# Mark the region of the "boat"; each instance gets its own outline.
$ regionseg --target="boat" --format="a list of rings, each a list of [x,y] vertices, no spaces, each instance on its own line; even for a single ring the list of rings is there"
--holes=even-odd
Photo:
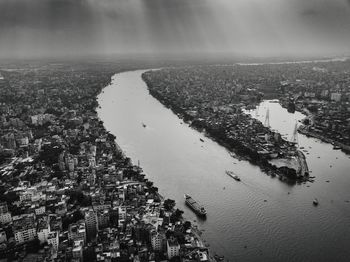
[[[335,150],[340,150],[342,148],[340,146],[336,145],[334,145],[333,148]]]
[[[237,181],[241,181],[240,177],[237,175],[233,173],[235,172],[231,171],[226,170],[226,172],[225,170],[226,174]]]
[[[319,203],[317,198],[316,197],[313,201],[313,205],[317,206]]]
[[[190,196],[191,195],[185,194],[184,196],[186,205],[188,205],[196,214],[200,216],[205,217],[207,213],[204,207],[201,205]]]
[[[145,129],[146,128],[146,124],[142,123],[142,125]]]
[[[200,140],[201,142],[205,142],[204,141],[201,137]]]

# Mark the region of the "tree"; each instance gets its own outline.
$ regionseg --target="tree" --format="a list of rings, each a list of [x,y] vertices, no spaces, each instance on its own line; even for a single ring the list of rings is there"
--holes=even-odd
[[[190,221],[186,221],[183,225],[185,231],[191,228],[191,222]]]
[[[176,204],[174,200],[170,199],[166,199],[164,202],[164,207],[166,211],[170,211],[174,208]]]
[[[176,209],[175,212],[173,212],[170,218],[170,220],[173,224],[174,223],[178,221],[182,218],[182,214],[184,213],[182,210]]]

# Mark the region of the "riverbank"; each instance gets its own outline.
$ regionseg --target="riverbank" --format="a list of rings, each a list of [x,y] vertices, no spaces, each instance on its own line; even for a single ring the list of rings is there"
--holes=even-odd
[[[313,132],[309,130],[307,130],[307,126],[301,126],[298,128],[298,132],[307,136],[310,137],[316,138],[322,141],[333,145],[334,150],[341,150],[345,153],[349,155],[350,155],[350,146],[349,146],[333,140],[315,132]]]
[[[158,211],[158,219],[164,220],[164,224],[159,224],[159,227],[152,229],[149,233],[151,238],[151,242],[153,243],[153,235],[156,239],[160,238],[168,241],[170,236],[175,236],[179,245],[179,248],[181,259],[187,259],[190,257],[195,258],[199,257],[208,258],[202,261],[214,261],[214,259],[211,255],[211,251],[208,246],[204,244],[206,242],[195,229],[193,225],[191,225],[191,231],[183,231],[184,226],[189,222],[182,215],[183,211],[175,207],[175,202],[174,204],[174,208],[168,211],[163,209],[166,199],[162,194],[158,192],[158,188],[154,185],[152,181],[146,178],[148,175],[143,173],[142,165],[135,166],[132,160],[128,157],[127,152],[123,151],[123,146],[119,145],[116,138],[117,134],[114,135],[115,151],[126,161],[127,161],[139,178],[139,181],[147,184],[147,187],[151,187],[155,198],[155,202],[159,201],[159,205],[155,206]],[[150,215],[154,216],[154,210],[152,210],[150,214],[145,214],[141,216],[141,220],[151,222],[148,216]],[[112,85],[117,82],[118,73],[112,79],[111,83],[107,87]],[[159,252],[158,248],[152,245],[154,251]],[[160,251],[166,251],[163,246]],[[103,95],[103,89],[99,95]],[[97,107],[101,109],[101,106]],[[143,128],[146,128],[144,124]],[[99,117],[101,121],[103,120]],[[159,216],[160,214],[164,215]]]
[[[306,120],[310,122],[310,125],[306,125],[304,124],[298,127],[298,132],[307,136],[310,137],[316,138],[326,143],[332,144],[333,145],[335,150],[341,150],[345,153],[349,155],[350,155],[350,146],[339,142],[314,131],[310,130],[310,128],[314,123],[314,114],[310,112],[307,108],[301,108],[298,106],[295,107],[296,111],[307,115],[306,116],[302,121],[301,119],[302,124]],[[283,108],[288,109],[288,105],[287,105],[286,101],[280,101],[279,99],[279,103]]]

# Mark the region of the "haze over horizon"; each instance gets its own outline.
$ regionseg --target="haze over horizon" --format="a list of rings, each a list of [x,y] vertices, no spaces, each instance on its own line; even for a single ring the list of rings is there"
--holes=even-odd
[[[233,55],[266,56],[285,56],[296,55],[300,56],[339,55],[350,53],[350,0],[344,0],[187,0],[0,0],[0,57],[28,57],[94,55],[129,54],[166,54],[229,53]]]

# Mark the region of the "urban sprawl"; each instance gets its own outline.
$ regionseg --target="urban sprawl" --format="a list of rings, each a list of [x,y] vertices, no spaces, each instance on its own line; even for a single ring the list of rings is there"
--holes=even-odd
[[[112,75],[121,71],[150,67],[146,64],[136,66],[124,63],[35,63],[8,64],[0,66],[0,259],[21,261],[208,261],[212,259],[198,229],[182,217],[183,212],[177,209],[173,200],[163,198],[155,185],[145,177],[141,167],[134,165],[115,142],[115,136],[107,131],[97,115],[97,95],[110,83]],[[334,149],[340,149],[349,152],[350,140],[350,61],[333,62],[219,66],[199,66],[168,68],[144,73],[143,78],[148,86],[150,93],[195,128],[204,132],[237,155],[258,165],[269,174],[277,175],[281,178],[304,182],[310,180],[305,157],[294,141],[287,141],[277,132],[245,113],[244,109],[251,109],[264,99],[276,99],[291,112],[297,110],[308,114],[298,132],[319,138],[334,145]],[[286,164],[279,167],[277,159]]]

